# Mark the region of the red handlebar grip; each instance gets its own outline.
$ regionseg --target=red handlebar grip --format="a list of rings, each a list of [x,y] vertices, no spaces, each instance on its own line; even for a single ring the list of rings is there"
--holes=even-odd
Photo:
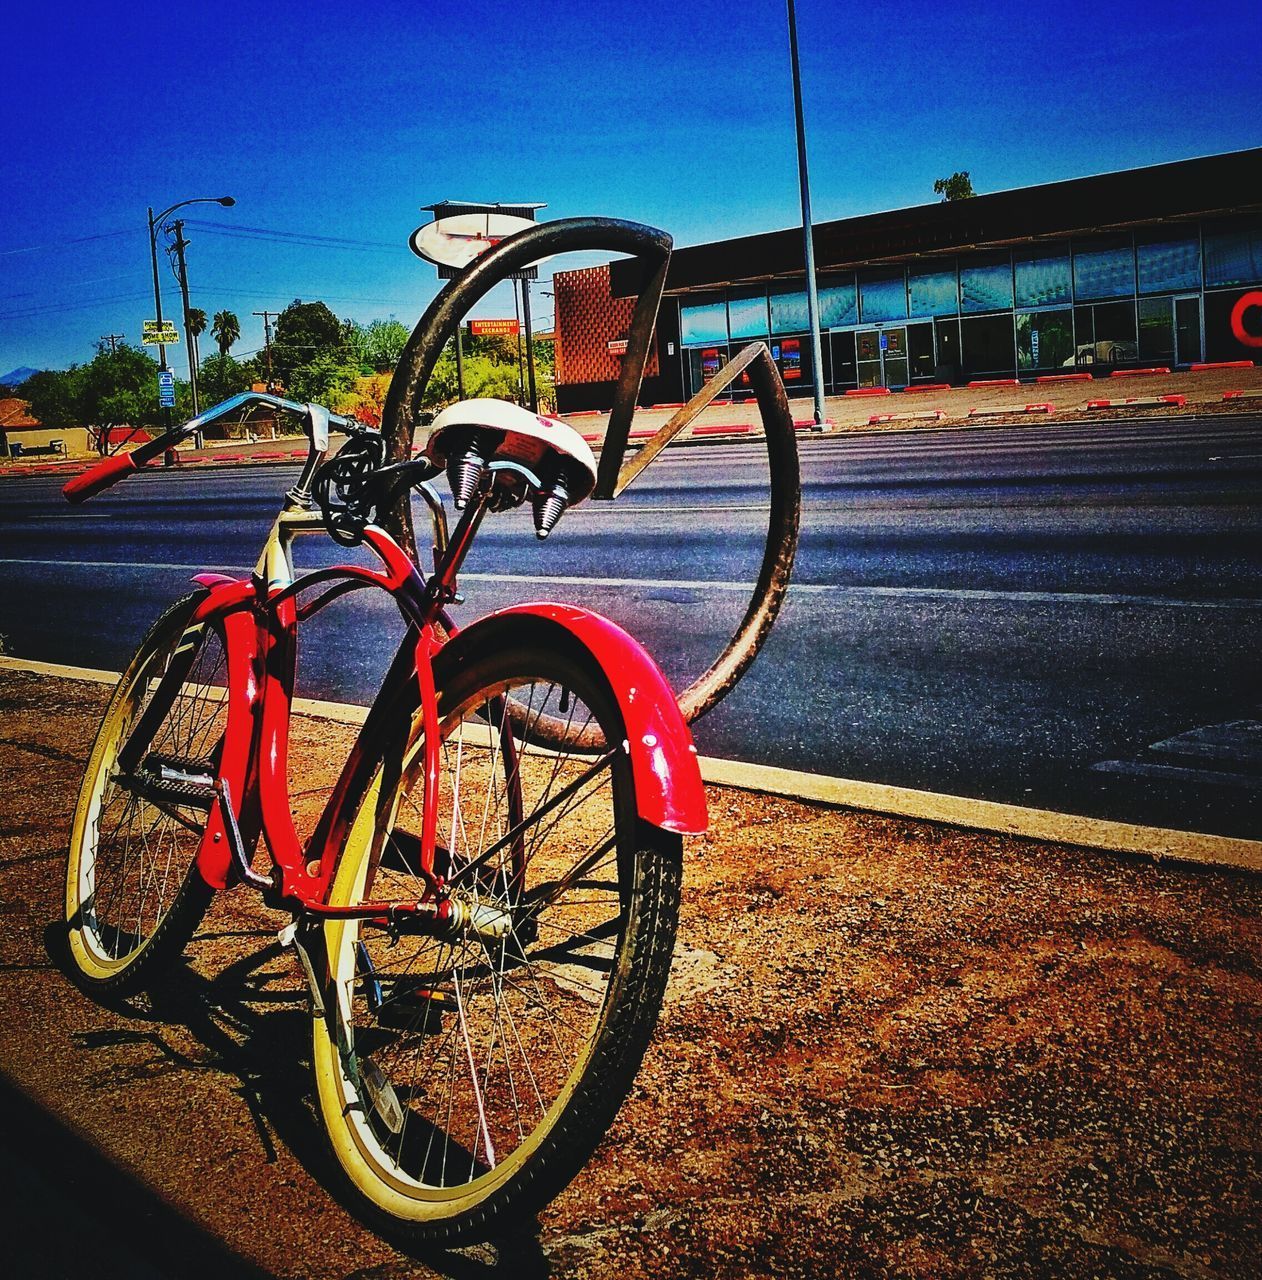
[[[82,474],[73,478],[63,486],[63,495],[69,502],[77,504],[110,487],[137,469],[137,464],[133,455],[129,453],[120,453],[106,458]]]

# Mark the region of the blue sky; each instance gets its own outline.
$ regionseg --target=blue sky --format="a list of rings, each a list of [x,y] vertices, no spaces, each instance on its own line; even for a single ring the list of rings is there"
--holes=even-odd
[[[232,194],[236,208],[191,208],[189,259],[194,306],[235,311],[243,323],[237,356],[261,346],[261,324],[248,313],[314,297],[361,321],[391,314],[411,325],[437,289],[436,274],[405,247],[424,205],[442,199],[547,201],[544,218],[606,213],[667,228],[680,245],[791,225],[799,218],[784,3],[641,0],[635,4],[366,3],[280,2],[55,5],[19,3],[8,20],[8,91],[0,132],[10,185],[0,208],[0,373],[21,364],[56,367],[91,358],[98,336],[119,331],[134,343],[152,307],[145,212],[190,196]],[[1102,8],[1098,3],[853,4],[798,0],[814,214],[820,220],[932,201],[933,178],[966,167],[980,193],[1262,144],[1262,7],[1253,0]],[[358,245],[284,244],[254,229],[347,239]],[[176,314],[178,293],[163,263],[165,312]],[[480,314],[512,314],[503,296],[488,300]],[[546,322],[552,301],[541,295],[536,306]]]

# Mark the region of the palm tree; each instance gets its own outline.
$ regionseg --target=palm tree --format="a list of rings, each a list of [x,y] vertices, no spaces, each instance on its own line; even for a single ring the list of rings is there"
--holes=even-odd
[[[232,345],[240,338],[240,325],[238,317],[232,311],[224,310],[215,314],[212,327],[212,333],[219,347],[220,355],[227,356]]]
[[[194,341],[204,332],[207,326],[207,316],[205,311],[199,308],[189,308],[187,314],[189,331]]]

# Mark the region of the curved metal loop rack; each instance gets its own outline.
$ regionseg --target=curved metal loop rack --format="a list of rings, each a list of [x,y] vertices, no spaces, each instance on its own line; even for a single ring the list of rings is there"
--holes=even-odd
[[[760,411],[769,467],[770,507],[766,540],[759,571],[741,622],[712,664],[679,694],[679,705],[689,724],[702,716],[731,691],[759,652],[784,602],[796,551],[800,518],[800,474],[794,427],[785,390],[765,342],[746,345],[645,443],[627,456],[630,431],[664,289],[673,241],[666,232],[628,221],[587,217],[545,222],[504,239],[452,279],[421,317],[402,353],[386,399],[381,427],[393,462],[411,457],[415,424],[420,420],[422,396],[442,351],[472,307],[498,283],[542,258],[564,253],[591,251],[629,254],[636,259],[641,286],[628,332],[626,351],[604,440],[600,448],[594,500],[613,500],[736,378],[747,373]],[[401,500],[385,520],[391,532],[415,559],[416,545],[409,504]]]

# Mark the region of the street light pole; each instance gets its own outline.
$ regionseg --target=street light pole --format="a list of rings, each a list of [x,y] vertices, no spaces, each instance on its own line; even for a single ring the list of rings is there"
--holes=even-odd
[[[787,0],[788,24],[789,31],[803,230],[808,311],[813,369],[814,411],[812,431],[825,431],[822,348],[811,216],[806,148],[794,0]]]
[[[235,203],[235,198],[226,196],[217,198],[199,197],[177,202],[155,217],[152,207],[148,207],[148,221],[155,309],[155,318],[161,333],[163,319],[157,255],[157,229],[166,217],[178,209],[196,203],[216,203],[224,207],[232,207]],[[183,224],[181,220],[177,224],[177,249],[180,259],[180,275],[183,297],[186,333],[186,340],[190,342],[190,362],[193,358],[191,340],[188,334],[188,303],[187,280],[183,265]],[[159,358],[160,372],[167,372],[165,344],[159,341]],[[195,416],[197,412],[196,376],[190,364],[190,387],[193,394]],[[163,408],[162,417],[164,431],[170,431],[171,415],[169,406]]]

